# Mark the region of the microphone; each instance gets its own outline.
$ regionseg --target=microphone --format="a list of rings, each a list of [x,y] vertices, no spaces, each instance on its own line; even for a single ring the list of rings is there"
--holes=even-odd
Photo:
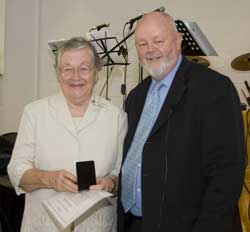
[[[101,24],[97,26],[90,29],[89,31],[95,30],[100,31],[101,29],[105,27],[109,27],[109,24]]]
[[[142,18],[146,13],[144,13],[134,18],[130,19],[127,23],[128,24],[130,24],[129,29],[131,30],[133,26],[134,23]],[[162,6],[158,8],[151,12],[165,12],[165,7]]]

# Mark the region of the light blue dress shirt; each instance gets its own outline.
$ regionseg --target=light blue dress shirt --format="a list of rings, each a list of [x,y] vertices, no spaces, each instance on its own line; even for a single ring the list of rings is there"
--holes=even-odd
[[[156,115],[154,119],[153,126],[155,123],[156,119],[157,119],[161,109],[169,90],[174,78],[177,71],[180,65],[182,58],[182,56],[180,56],[178,60],[176,65],[168,75],[163,78],[163,79],[159,81],[162,82],[162,85],[159,90],[160,100],[159,107]],[[137,167],[137,173],[135,185],[135,200],[136,200],[135,204],[131,209],[130,211],[133,215],[138,216],[142,216],[141,197],[141,162],[140,162]],[[156,80],[152,79],[151,85],[150,85],[148,93],[150,93],[150,92],[152,85]],[[140,119],[138,124],[139,125],[140,123]]]

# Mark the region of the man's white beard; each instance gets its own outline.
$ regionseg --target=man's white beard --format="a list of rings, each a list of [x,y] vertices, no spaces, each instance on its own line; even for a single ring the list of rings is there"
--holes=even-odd
[[[146,71],[153,77],[163,77],[165,74],[165,70],[171,65],[171,61],[166,59],[164,59],[166,60],[162,62],[158,67],[154,68],[149,67],[146,63],[142,63],[143,69],[144,67]]]

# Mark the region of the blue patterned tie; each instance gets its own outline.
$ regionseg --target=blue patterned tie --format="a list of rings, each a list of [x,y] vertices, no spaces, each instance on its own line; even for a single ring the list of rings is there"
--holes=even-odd
[[[158,81],[155,81],[152,86],[143,109],[140,120],[138,125],[129,150],[126,158],[122,168],[122,193],[121,200],[124,207],[125,212],[129,211],[135,203],[135,185],[137,172],[138,168],[137,169],[138,165],[141,160],[142,153],[143,147],[146,141],[153,126],[154,119],[157,113],[158,108],[159,104],[159,88],[162,83]]]

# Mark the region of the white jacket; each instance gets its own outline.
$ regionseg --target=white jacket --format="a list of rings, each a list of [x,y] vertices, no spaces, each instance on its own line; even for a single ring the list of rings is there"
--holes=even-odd
[[[103,98],[94,96],[77,128],[74,123],[63,94],[60,92],[59,94],[36,101],[30,104],[25,107],[12,157],[8,167],[8,173],[12,183],[18,194],[25,193],[19,186],[20,179],[25,171],[34,167],[44,170],[55,170],[64,169],[69,171],[76,175],[75,161],[95,160],[96,176],[117,175],[119,172],[121,163],[123,139],[127,130],[127,121],[126,114],[121,110]],[[43,208],[41,204],[43,200],[48,198],[56,192],[51,189],[41,189],[26,194],[25,208],[22,226],[22,232],[51,232],[58,231]],[[75,231],[86,231],[97,232],[111,231],[110,227],[114,226],[115,214],[115,210],[114,206],[107,205],[93,213],[76,227]]]

